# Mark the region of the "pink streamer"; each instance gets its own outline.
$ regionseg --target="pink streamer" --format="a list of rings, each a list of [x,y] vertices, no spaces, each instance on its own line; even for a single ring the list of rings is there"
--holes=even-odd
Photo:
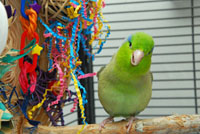
[[[102,7],[104,8],[106,5],[104,0],[102,2]]]
[[[57,100],[56,100],[52,102],[51,103],[47,108],[47,112],[48,111],[50,110],[50,106],[52,106],[58,104],[58,103],[63,95],[64,91],[64,81],[63,76],[64,78],[64,72],[63,74],[62,70],[57,63],[54,63],[54,66],[56,66],[59,72],[60,80],[60,93],[57,97]]]
[[[77,7],[77,5],[73,3],[70,4],[75,8]]]
[[[89,73],[84,75],[78,76],[78,79],[82,79],[95,76],[97,73],[93,72],[95,73]]]
[[[45,34],[44,32],[43,36],[46,38],[52,36],[52,34],[50,33]]]
[[[71,108],[70,112],[74,112],[76,109],[78,102],[78,97],[74,99],[74,103],[72,108]]]
[[[83,5],[84,11],[84,15],[87,19],[87,17],[86,7],[85,0],[83,0]],[[87,26],[87,22],[88,21],[84,20],[84,27],[86,30]]]
[[[94,18],[93,18],[93,22],[94,22],[94,34],[96,34],[98,30],[97,30],[97,27],[96,26],[97,23],[96,23],[96,20],[97,20],[97,12],[95,14]],[[95,7],[95,10],[94,11],[96,11],[98,9]],[[96,5],[97,6],[97,5]]]

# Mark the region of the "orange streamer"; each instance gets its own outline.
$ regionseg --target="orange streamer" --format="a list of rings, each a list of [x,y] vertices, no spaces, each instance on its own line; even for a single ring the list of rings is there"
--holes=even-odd
[[[20,15],[20,19],[22,26],[22,27],[24,31],[28,31],[28,36],[27,36],[29,40],[32,40],[34,38],[33,34],[36,30],[37,26],[37,12],[31,8],[30,9],[26,9],[25,13],[26,13],[27,16],[28,14],[29,20],[27,20],[21,16]]]

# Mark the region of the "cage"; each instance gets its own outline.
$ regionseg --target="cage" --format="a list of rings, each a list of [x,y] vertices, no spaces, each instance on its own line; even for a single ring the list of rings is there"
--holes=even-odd
[[[111,0],[105,1],[106,6],[103,10],[104,17],[109,21],[104,23],[111,25],[111,33],[101,53],[95,56],[95,60],[92,62],[91,60],[87,60],[88,58],[84,51],[80,51],[80,58],[83,62],[82,67],[85,73],[98,72],[100,68],[106,65],[110,60],[112,56],[117,50],[127,36],[138,31],[145,32],[153,36],[155,43],[155,47],[152,60],[151,70],[153,74],[153,79],[152,98],[147,108],[137,116],[140,118],[149,118],[167,116],[174,114],[199,114],[200,106],[200,31],[200,0]],[[89,124],[99,123],[108,116],[99,101],[98,94],[98,81],[96,77],[81,80],[82,86],[83,84],[87,91],[87,97],[88,103],[86,104],[85,111],[86,119]],[[81,111],[78,107],[74,112],[70,112],[70,108],[73,108],[73,103],[68,103],[63,108],[65,124],[67,126],[72,126],[82,124],[81,115]],[[74,88],[72,80],[68,88]],[[90,48],[91,51],[96,51],[98,48]],[[98,44],[97,39],[93,44]],[[117,118],[116,120],[121,120],[121,118]]]

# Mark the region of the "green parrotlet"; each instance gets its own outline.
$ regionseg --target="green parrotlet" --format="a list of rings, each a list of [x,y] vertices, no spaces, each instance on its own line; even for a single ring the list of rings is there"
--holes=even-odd
[[[106,112],[111,116],[104,120],[100,125],[100,132],[106,123],[113,121],[113,117],[122,117],[129,118],[129,121],[127,125],[127,131],[129,132],[133,122],[136,118],[134,117],[146,108],[151,98],[152,92],[152,75],[150,71],[152,52],[153,52],[154,44],[153,38],[149,35],[145,33],[141,32],[137,32],[129,37],[122,45],[118,50],[116,54],[114,54],[111,60],[105,67],[101,68],[97,75],[98,75],[98,95],[101,103]]]

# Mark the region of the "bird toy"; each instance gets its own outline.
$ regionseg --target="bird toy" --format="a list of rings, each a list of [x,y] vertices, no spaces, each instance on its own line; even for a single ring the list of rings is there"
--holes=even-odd
[[[57,126],[60,119],[62,127],[64,125],[63,110],[63,105],[70,102],[73,102],[73,106],[71,112],[75,111],[77,105],[79,105],[83,126],[79,133],[83,130],[84,126],[87,124],[85,114],[85,105],[87,102],[86,96],[87,94],[86,90],[79,80],[96,75],[96,73],[85,74],[81,68],[82,62],[79,57],[79,50],[82,48],[90,60],[95,60],[95,55],[100,53],[106,41],[110,34],[110,25],[105,25],[105,21],[102,12],[102,8],[106,6],[103,0],[71,0],[63,1],[63,6],[59,8],[52,3],[51,2],[48,8],[52,8],[56,12],[52,17],[51,14],[41,15],[47,10],[43,8],[47,1],[21,0],[21,13],[20,20],[23,31],[21,35],[21,41],[20,50],[14,49],[10,49],[8,54],[0,56],[1,67],[3,67],[7,64],[6,68],[2,76],[18,63],[14,61],[19,61],[20,74],[18,78],[20,86],[20,92],[21,98],[18,97],[17,106],[19,106],[24,116],[30,124],[36,127],[39,123],[44,124],[33,116],[42,108],[50,120],[52,125]],[[42,63],[48,65],[46,70],[40,67],[39,61],[44,53],[47,58],[47,63]],[[94,47],[98,47],[97,52],[90,52],[89,47]],[[75,89],[75,91],[69,88],[69,82],[72,81]],[[106,28],[107,32],[104,34],[103,28]],[[9,53],[16,52],[14,56]],[[39,25],[43,25],[41,30]],[[98,43],[93,43],[96,39]],[[101,39],[103,35],[106,37]],[[20,95],[16,91],[15,94]]]

